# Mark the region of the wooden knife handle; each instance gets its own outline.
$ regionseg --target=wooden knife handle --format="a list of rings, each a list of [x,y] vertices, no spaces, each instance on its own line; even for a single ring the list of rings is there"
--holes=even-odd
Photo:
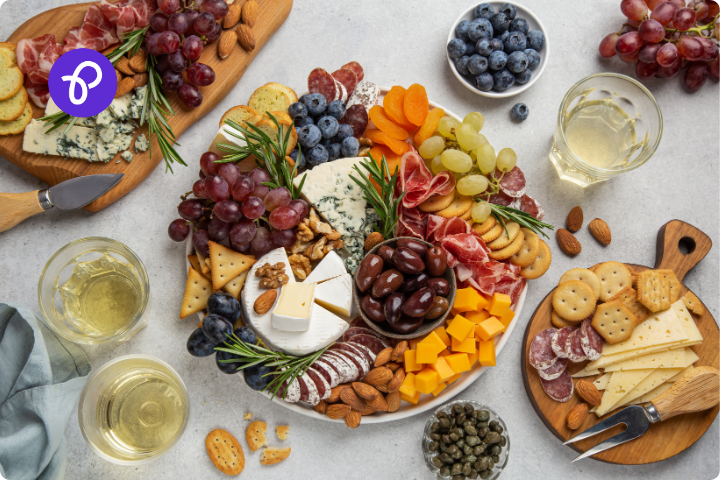
[[[685,222],[678,220],[672,220],[659,229],[657,240],[655,269],[670,269],[674,271],[678,279],[682,282],[686,274],[700,262],[712,248],[712,242],[709,236],[697,228]]]
[[[662,421],[681,414],[699,412],[712,408],[720,403],[720,373],[717,369],[706,366],[700,366],[689,371],[676,381],[672,387],[652,401]]]
[[[0,193],[0,232],[7,231],[22,221],[33,215],[43,212],[44,210],[40,203],[38,198],[39,190],[29,192],[16,194],[10,193]]]

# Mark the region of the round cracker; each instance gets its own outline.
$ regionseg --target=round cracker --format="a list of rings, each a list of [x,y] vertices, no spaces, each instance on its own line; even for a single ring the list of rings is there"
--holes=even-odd
[[[16,95],[22,88],[24,80],[24,76],[22,72],[17,66],[13,66],[13,62],[5,51],[0,51],[0,100],[6,100]],[[18,115],[18,116],[22,113],[22,109]]]
[[[13,135],[22,133],[27,125],[29,124],[32,119],[32,107],[29,101],[27,102],[24,111],[21,116],[14,120],[10,121],[0,121],[0,135]]]
[[[596,274],[588,269],[580,268],[574,268],[569,270],[562,275],[558,283],[559,285],[567,281],[574,280],[578,280],[588,284],[593,290],[593,291],[598,299],[600,296],[600,281]]]
[[[627,286],[631,286],[633,282],[632,275],[626,266],[620,262],[611,261],[600,264],[596,267],[594,272],[599,279],[600,283],[600,290],[599,299],[604,302],[615,296],[618,292]]]
[[[481,236],[488,232],[494,227],[497,222],[496,218],[491,214],[484,222],[480,223],[476,223],[471,227],[475,232]]]
[[[507,246],[503,248],[498,250],[494,250],[489,253],[489,257],[495,260],[505,260],[511,257],[520,250],[524,241],[524,234],[518,230],[518,233],[513,241]]]
[[[572,322],[564,319],[561,317],[553,309],[551,316],[551,322],[555,327],[559,328],[576,326],[580,322],[578,321]]]
[[[504,230],[498,221],[494,227],[484,234],[480,236],[486,244],[498,238],[504,231]]]
[[[474,201],[470,209],[466,212],[457,218],[459,218],[463,220],[472,222],[471,217],[472,219],[472,213],[473,207],[478,203]]]
[[[442,210],[449,206],[455,198],[456,191],[453,189],[449,194],[445,195],[433,195],[418,206],[421,211],[428,212],[434,212]]]
[[[536,233],[527,228],[520,228],[524,236],[524,242],[520,249],[510,258],[510,262],[515,265],[522,267],[528,266],[534,262],[538,255],[540,250],[540,240]]]
[[[552,260],[552,256],[550,248],[543,240],[539,239],[540,246],[538,255],[534,261],[529,265],[521,269],[520,274],[527,279],[537,279],[546,273],[550,266]]]
[[[594,312],[597,303],[597,299],[591,287],[587,284],[578,280],[570,280],[559,285],[555,290],[553,294],[552,302],[554,310],[563,318],[572,321],[576,321],[583,320]]]
[[[496,250],[503,249],[515,241],[520,232],[520,226],[515,222],[505,222],[505,227],[502,234],[495,240],[491,242],[487,245],[491,250]]]
[[[26,88],[22,87],[11,97],[0,101],[0,121],[10,122],[17,119],[23,115],[28,101],[28,96]]]
[[[458,217],[469,211],[473,204],[473,200],[467,196],[459,196],[454,199],[450,205],[443,209],[434,213],[434,214],[444,218]]]

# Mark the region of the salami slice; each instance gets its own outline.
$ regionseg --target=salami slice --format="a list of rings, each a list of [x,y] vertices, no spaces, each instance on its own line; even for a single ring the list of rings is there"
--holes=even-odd
[[[299,401],[303,402],[307,402],[310,397],[310,392],[308,384],[303,377],[306,375],[303,375],[296,378],[293,382],[297,381],[299,383],[300,391],[300,396]]]
[[[540,380],[543,388],[550,398],[563,403],[569,401],[572,397],[574,391],[574,387],[570,373],[565,369],[560,376],[552,380],[546,380],[542,378]]]
[[[541,379],[548,380],[553,380],[559,377],[564,372],[569,361],[567,358],[559,358],[552,366],[544,370],[538,370],[538,373]]]
[[[361,372],[358,370],[358,366],[349,359],[342,355],[341,356],[339,351],[327,351],[322,355],[327,355],[331,357],[342,365],[347,369],[349,369],[349,371],[345,377],[346,379],[340,383],[346,383],[356,381],[359,376]]]
[[[335,100],[339,100],[343,103],[345,104],[347,102],[348,98],[348,94],[346,89],[344,85],[335,79],[333,78],[335,82],[336,90]]]
[[[334,78],[325,70],[321,68],[315,68],[310,74],[308,78],[308,91],[311,93],[318,93],[323,95],[328,103],[332,102],[336,96],[336,87]]]
[[[509,196],[502,192],[500,192],[490,196],[488,202],[494,204],[504,206],[511,206],[515,199]]]
[[[322,361],[328,365],[337,372],[338,376],[338,384],[346,383],[349,382],[352,377],[352,371],[350,367],[346,365],[344,361],[342,361],[337,358],[326,352],[322,355],[318,361]]]
[[[503,177],[499,184],[500,190],[507,195],[514,198],[520,198],[525,194],[526,188],[526,181],[523,172],[519,167],[515,166],[515,167],[503,175],[501,171],[496,169],[493,174],[497,178]]]
[[[566,340],[565,346],[565,350],[567,357],[571,362],[576,363],[582,362],[587,360],[587,356],[586,356],[582,347],[581,338],[582,333],[580,329],[577,329],[569,335]]]
[[[532,366],[539,370],[546,369],[552,366],[558,360],[558,356],[554,352],[552,348],[552,340],[558,330],[551,328],[539,332],[534,338],[530,348],[529,357],[529,361]]]
[[[565,327],[560,329],[552,340],[552,348],[554,352],[558,357],[562,359],[567,357],[565,350],[565,343],[568,336],[577,328],[573,327]]]
[[[348,107],[358,104],[364,106],[367,112],[375,105],[377,104],[380,92],[380,87],[373,83],[368,81],[361,81],[356,87],[353,93],[351,94],[347,104]]]
[[[359,81],[357,76],[355,72],[348,68],[342,68],[337,70],[331,74],[334,79],[344,86],[348,94],[352,94]]]
[[[341,350],[332,351],[347,361],[348,361],[356,367],[357,373],[355,377],[350,381],[359,381],[368,373],[365,371],[363,362],[361,358],[353,353]]]
[[[328,383],[322,375],[312,367],[308,367],[306,373],[315,384],[319,396],[319,400],[323,400],[329,397],[331,388]]]
[[[338,371],[330,364],[326,362],[321,358],[313,364],[313,368],[319,372],[323,376],[330,386],[331,389],[340,384],[340,377]]]
[[[302,395],[300,400],[311,406],[317,405],[320,400],[320,396],[317,385],[310,375],[310,371],[308,370],[300,377],[301,387],[304,381],[308,393],[306,399],[302,399]]]
[[[349,342],[353,336],[361,334],[365,334],[374,336],[378,336],[377,335],[374,330],[364,327],[360,326],[356,327],[351,326],[343,335],[343,342]]]
[[[603,338],[591,325],[591,319],[587,319],[582,322],[581,329],[581,344],[584,352],[588,359],[592,361],[599,359],[602,353],[603,343]]]
[[[355,349],[358,352],[365,358],[366,358],[371,365],[373,364],[376,356],[370,349],[358,343],[352,342],[348,342],[348,345]]]
[[[278,397],[283,398],[283,400],[289,403],[297,403],[300,399],[300,385],[297,377],[290,385],[288,388],[287,384],[287,380],[281,385],[278,391]]]
[[[366,372],[369,372],[372,362],[369,358],[365,357],[365,356],[362,352],[355,348],[352,344],[343,342],[339,342],[334,344],[330,349],[347,352],[352,354],[357,358],[361,368]]]
[[[377,355],[381,351],[389,346],[386,342],[374,336],[370,335],[360,334],[352,337],[351,341],[363,345],[372,351],[373,354]]]
[[[349,124],[353,129],[353,135],[357,138],[361,137],[367,128],[369,121],[368,113],[364,106],[357,104],[348,107],[343,117],[339,122],[343,124]]]
[[[364,72],[362,67],[359,63],[355,61],[351,61],[340,68],[345,69],[352,70],[356,75],[357,82],[361,82],[364,78]]]
[[[533,198],[527,195],[523,195],[520,200],[520,205],[519,209],[529,214],[535,218],[541,221],[544,216],[544,211],[541,205]]]
[[[350,328],[356,327],[360,327],[367,328],[367,324],[365,322],[360,316],[356,317],[350,322],[349,327]]]

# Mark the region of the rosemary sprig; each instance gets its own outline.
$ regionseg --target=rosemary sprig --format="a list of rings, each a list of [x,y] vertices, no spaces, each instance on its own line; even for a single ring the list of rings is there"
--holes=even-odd
[[[383,223],[382,228],[378,230],[386,240],[395,237],[395,229],[398,219],[398,207],[405,194],[403,191],[397,198],[393,200],[398,176],[398,169],[391,175],[385,156],[383,155],[381,165],[369,154],[370,160],[363,160],[360,164],[370,175],[372,179],[380,186],[380,192],[377,191],[370,178],[361,171],[356,164],[353,167],[363,180],[356,179],[351,173],[350,177],[363,191],[365,200],[373,206]]]
[[[233,333],[225,343],[226,347],[216,347],[215,350],[235,354],[238,358],[220,361],[224,363],[235,363],[244,362],[237,368],[240,370],[261,364],[276,369],[267,375],[274,375],[275,377],[262,391],[270,390],[273,398],[276,395],[282,384],[287,380],[287,385],[291,384],[297,377],[302,376],[309,367],[326,351],[329,346],[319,350],[308,356],[300,357],[273,351],[260,345],[249,344],[242,341]],[[287,388],[283,395],[284,399],[287,393]]]
[[[549,238],[542,229],[554,230],[554,226],[543,222],[533,217],[526,212],[513,208],[489,203],[492,210],[492,215],[500,222],[509,238],[510,237],[506,227],[505,220],[517,222],[521,226],[529,229],[536,233],[548,238]],[[483,199],[477,199],[480,201]]]

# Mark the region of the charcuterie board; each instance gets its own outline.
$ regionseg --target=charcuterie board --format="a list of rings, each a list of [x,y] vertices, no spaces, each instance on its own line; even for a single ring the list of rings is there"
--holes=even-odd
[[[92,211],[101,210],[125,195],[143,181],[163,159],[156,141],[152,139],[150,151],[136,153],[132,162],[88,162],[84,160],[28,153],[22,150],[23,135],[0,136],[0,155],[14,164],[51,186],[66,180],[80,176],[107,173],[124,173],[124,177],[112,190],[83,208]],[[253,28],[256,44],[255,49],[251,52],[246,51],[236,44],[232,55],[224,60],[219,59],[216,48],[205,48],[199,60],[212,68],[216,74],[216,80],[210,87],[202,89],[203,103],[196,109],[187,108],[175,94],[167,96],[176,114],[167,119],[177,137],[214,108],[232,89],[268,40],[284,22],[292,7],[292,0],[262,0],[261,11]],[[15,43],[24,38],[32,38],[52,32],[58,39],[62,39],[73,26],[80,25],[90,2],[60,7],[40,13],[20,26],[6,41]],[[33,104],[33,118],[41,118],[45,112]],[[147,133],[147,126],[142,126],[136,133]],[[178,138],[179,144],[183,143],[182,138]],[[185,168],[178,164],[175,168]]]
[[[710,410],[698,413],[681,415],[660,423],[652,425],[646,434],[639,438],[597,454],[591,458],[610,463],[629,465],[646,464],[661,461],[678,454],[691,446],[704,434],[714,421],[720,407],[716,406]],[[528,354],[531,344],[537,333],[551,327],[552,290],[538,306],[526,328],[520,359],[524,385],[532,406],[545,424],[560,441],[565,441],[611,415],[613,411],[600,418],[591,412],[577,430],[570,430],[567,425],[566,418],[571,409],[583,401],[577,394],[564,404],[553,400],[544,391],[536,371],[529,363]],[[681,283],[687,273],[705,257],[712,247],[711,239],[699,229],[679,220],[673,220],[663,226],[658,233],[655,269],[672,269]],[[703,315],[693,317],[703,339],[701,344],[690,347],[700,357],[694,366],[710,366],[718,369],[718,326],[712,314],[706,310]],[[618,426],[593,437],[570,445],[575,451],[582,452],[622,431],[624,427]],[[573,374],[583,369],[588,362],[568,364],[568,371]],[[639,273],[649,267],[631,264],[632,268]],[[688,290],[683,285],[681,296]],[[586,378],[592,381],[601,375]]]

